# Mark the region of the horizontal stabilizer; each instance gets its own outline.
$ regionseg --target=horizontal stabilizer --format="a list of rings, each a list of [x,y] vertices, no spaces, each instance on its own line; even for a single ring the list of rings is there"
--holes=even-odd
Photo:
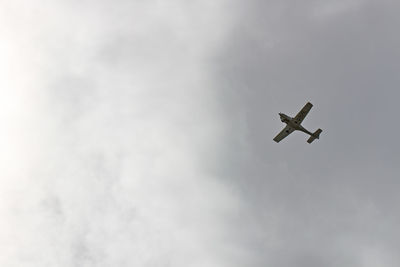
[[[322,131],[323,130],[319,129],[314,133],[312,134],[314,135],[310,136],[310,137],[307,141],[308,143],[312,143],[315,139],[319,139],[319,136]]]

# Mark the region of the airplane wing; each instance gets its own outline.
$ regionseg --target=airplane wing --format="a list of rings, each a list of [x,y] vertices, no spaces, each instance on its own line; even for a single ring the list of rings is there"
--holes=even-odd
[[[286,137],[295,130],[295,129],[288,126],[286,126],[273,140],[278,143],[283,139]]]
[[[294,117],[294,121],[298,123],[299,125],[302,122],[311,109],[313,105],[309,102],[300,110],[300,112]]]

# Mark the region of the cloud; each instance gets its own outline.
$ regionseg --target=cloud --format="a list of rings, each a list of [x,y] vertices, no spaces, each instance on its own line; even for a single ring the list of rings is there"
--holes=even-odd
[[[156,1],[35,1],[10,1],[1,4],[2,58],[0,69],[6,78],[1,80],[0,118],[4,129],[1,133],[1,189],[0,265],[9,266],[278,266],[397,266],[399,260],[396,252],[398,216],[396,211],[398,160],[397,126],[393,121],[397,106],[398,18],[396,12],[398,5],[390,1],[344,1],[340,3],[309,1],[296,4],[288,1],[207,2],[174,0],[167,3]],[[308,100],[315,105],[303,125],[310,129],[321,127],[324,131],[319,142],[307,145],[305,135],[294,133],[278,146],[271,140],[282,127],[276,113],[295,114]]]
[[[234,196],[235,192],[213,172],[219,145],[226,133],[222,119],[219,115],[214,93],[215,83],[208,67],[224,36],[228,16],[224,13],[222,1],[210,3],[177,1],[162,3],[157,1],[43,2],[32,4],[22,1],[4,4],[3,28],[10,33],[4,37],[11,52],[8,62],[18,66],[10,71],[10,80],[2,85],[18,90],[3,91],[2,99],[16,99],[17,104],[2,107],[7,114],[5,127],[9,130],[2,139],[7,145],[1,156],[5,159],[11,153],[10,165],[2,174],[4,199],[1,213],[3,224],[1,228],[3,255],[0,259],[1,265],[11,266],[222,266],[231,260],[228,239],[230,226],[225,217],[235,213],[241,208]]]
[[[236,244],[248,244],[241,248],[253,255],[247,266],[337,266],[363,266],[370,260],[379,265],[395,266],[398,261],[394,243],[398,213],[394,208],[397,201],[398,144],[396,139],[397,125],[388,130],[392,124],[389,114],[395,114],[399,82],[396,75],[398,50],[396,30],[400,24],[395,11],[399,6],[391,1],[376,2],[370,1],[343,1],[339,7],[329,2],[308,1],[296,4],[289,1],[252,1],[237,4],[237,20],[215,69],[220,83],[220,96],[223,100],[227,126],[232,133],[226,140],[219,171],[223,177],[235,182],[245,206],[246,214],[237,225],[247,225],[242,232],[234,238]],[[277,146],[271,139],[283,128],[278,117],[278,112],[294,115],[309,100],[315,105],[302,125],[312,130],[321,127],[324,131],[319,141],[310,146],[302,133],[294,133]],[[368,259],[365,254],[376,255]]]

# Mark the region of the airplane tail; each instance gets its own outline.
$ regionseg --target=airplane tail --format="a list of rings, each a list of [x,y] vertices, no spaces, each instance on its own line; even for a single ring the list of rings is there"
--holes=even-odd
[[[315,132],[314,132],[312,136],[310,136],[310,137],[307,141],[308,143],[312,143],[315,139],[319,139],[319,136],[322,131],[323,130],[319,129]]]

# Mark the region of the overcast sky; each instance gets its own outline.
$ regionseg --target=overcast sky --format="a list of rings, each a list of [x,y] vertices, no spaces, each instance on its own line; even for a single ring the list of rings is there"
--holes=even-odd
[[[257,267],[266,266],[289,267],[293,266],[396,267],[400,265],[398,250],[400,243],[399,184],[400,159],[397,121],[400,79],[398,73],[400,65],[400,4],[389,0],[295,1],[261,0],[239,1],[219,0],[119,1],[14,0],[0,2],[0,122],[2,126],[0,133],[0,265],[8,267],[77,266],[163,266]],[[302,124],[311,131],[322,128],[321,138],[309,145],[306,134],[295,132],[277,145],[272,139],[284,126],[279,119],[279,111],[293,117],[309,101],[315,105]]]

